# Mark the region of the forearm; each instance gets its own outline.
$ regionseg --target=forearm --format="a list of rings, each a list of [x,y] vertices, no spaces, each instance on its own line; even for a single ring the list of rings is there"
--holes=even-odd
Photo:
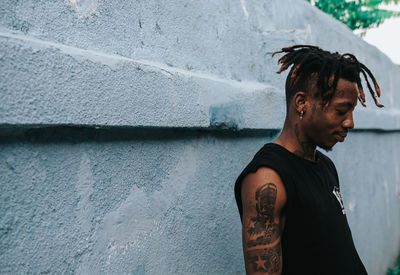
[[[243,244],[244,248],[244,255],[246,268],[246,272],[248,275],[259,274],[265,274],[276,275],[281,274],[282,268],[282,253],[280,237],[271,244],[267,245],[252,245],[255,244],[251,240]]]

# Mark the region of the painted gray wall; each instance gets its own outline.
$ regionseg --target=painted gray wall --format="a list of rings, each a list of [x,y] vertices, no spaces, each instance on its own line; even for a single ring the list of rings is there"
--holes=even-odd
[[[344,26],[301,0],[259,1],[112,1],[91,0],[50,2],[29,0],[20,2],[3,0],[0,6],[0,247],[0,274],[41,274],[244,274],[241,246],[240,222],[233,196],[233,181],[258,149],[277,135],[284,118],[284,75],[276,75],[276,61],[270,53],[284,46],[302,43],[312,43],[330,50],[353,53],[373,71],[383,91],[381,102],[387,107],[379,111],[367,97],[368,108],[358,108],[355,115],[357,129],[330,154],[338,168],[347,215],[359,253],[370,274],[384,274],[400,251],[400,117],[400,69],[383,54],[354,35]]]

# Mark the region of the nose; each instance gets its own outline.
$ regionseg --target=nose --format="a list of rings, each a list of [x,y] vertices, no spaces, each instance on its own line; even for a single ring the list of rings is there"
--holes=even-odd
[[[353,129],[354,127],[353,113],[351,111],[350,113],[343,122],[342,125],[344,128],[349,129]]]

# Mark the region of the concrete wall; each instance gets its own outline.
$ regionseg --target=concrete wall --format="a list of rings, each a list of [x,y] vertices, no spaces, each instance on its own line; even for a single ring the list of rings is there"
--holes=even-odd
[[[355,36],[344,26],[301,0],[259,1],[111,1],[89,0],[73,1],[2,1],[0,11],[0,274],[52,274],[56,273],[97,274],[244,274],[241,246],[240,222],[233,196],[233,183],[239,173],[260,147],[277,135],[284,119],[284,75],[276,75],[276,60],[271,60],[271,53],[286,45],[312,43],[330,50],[355,53],[374,72],[383,91],[381,102],[387,107],[381,111],[367,98],[368,108],[357,110],[355,117],[357,130],[350,134],[346,143],[338,145],[330,155],[337,165],[348,218],[359,253],[370,274],[385,274],[386,268],[392,265],[400,249],[400,116],[400,69],[379,51]]]

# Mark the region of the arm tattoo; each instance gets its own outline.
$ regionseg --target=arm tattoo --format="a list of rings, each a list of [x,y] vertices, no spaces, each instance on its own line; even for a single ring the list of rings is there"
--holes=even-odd
[[[250,224],[248,228],[248,232],[251,238],[247,243],[248,248],[255,246],[269,244],[275,241],[279,236],[279,225],[275,221],[274,212],[277,194],[277,189],[275,183],[267,183],[258,188],[255,193],[256,205],[257,216],[250,218]],[[251,237],[255,237],[254,239]]]
[[[269,273],[269,274],[278,272],[280,268],[281,250],[280,241],[276,245],[270,248],[260,249],[247,251],[246,256],[249,267],[253,272],[258,272]]]

